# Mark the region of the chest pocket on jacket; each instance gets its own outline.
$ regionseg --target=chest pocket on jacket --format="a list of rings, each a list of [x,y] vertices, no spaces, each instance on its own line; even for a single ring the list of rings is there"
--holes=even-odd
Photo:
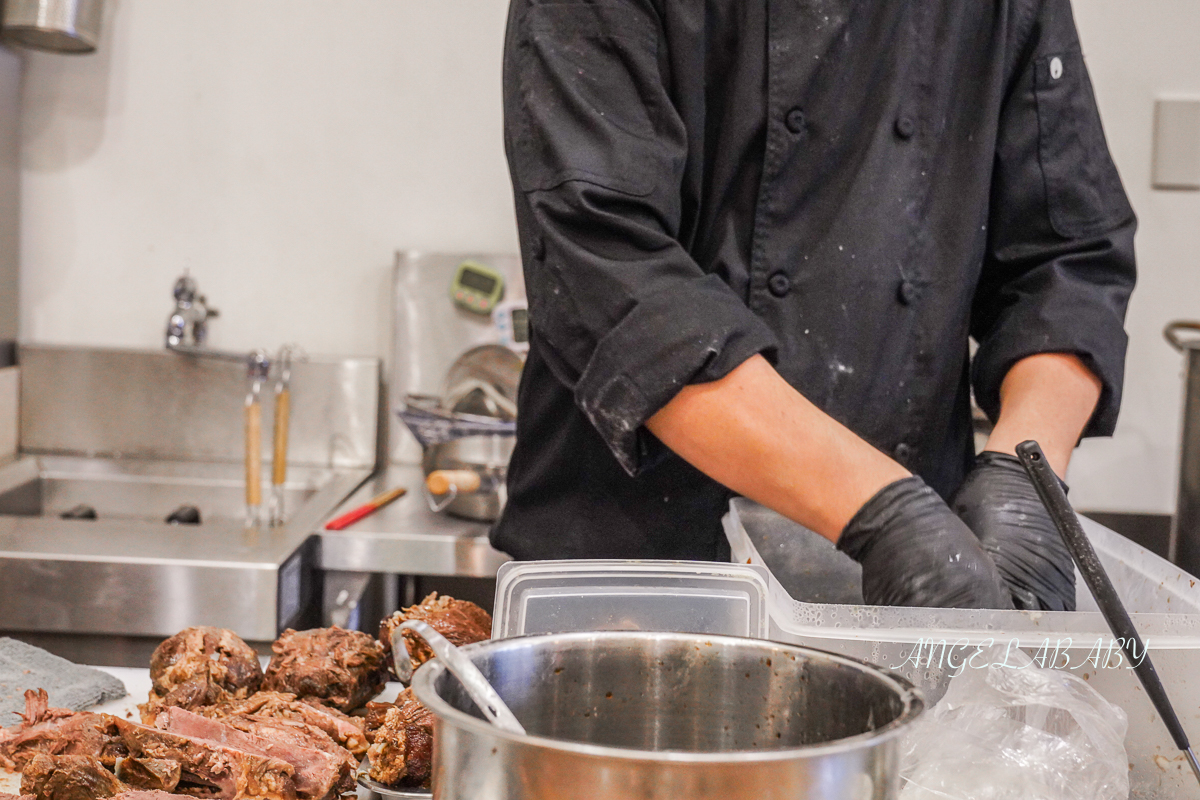
[[[1035,63],[1035,87],[1039,133],[1039,158],[1046,186],[1049,217],[1054,231],[1065,238],[1077,238],[1101,232],[1127,219],[1133,212],[1127,201],[1118,173],[1109,153],[1092,89],[1081,52],[1076,50],[1042,57]]]
[[[657,66],[657,27],[654,21],[640,14],[631,16],[627,6],[599,4],[555,4],[530,7],[522,19],[516,67],[518,92],[509,111],[514,117],[512,152],[515,177],[522,191],[547,190],[571,180],[581,180],[642,197],[653,190],[652,176],[663,150],[652,120],[662,102],[663,92]]]

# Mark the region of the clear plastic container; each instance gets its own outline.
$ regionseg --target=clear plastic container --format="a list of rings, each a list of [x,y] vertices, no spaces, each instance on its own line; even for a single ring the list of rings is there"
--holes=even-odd
[[[768,571],[762,566],[675,561],[570,560],[505,563],[498,572],[493,624],[493,639],[530,634],[584,631],[664,631],[765,638],[768,631]]]
[[[1130,719],[1126,747],[1131,767],[1131,798],[1200,797],[1200,789],[1122,654],[1083,581],[1076,575],[1078,612],[1036,612],[872,607],[846,601],[861,597],[859,568],[825,539],[749,501],[740,498],[732,503],[724,524],[735,562],[769,568],[769,639],[823,649],[867,660],[901,674],[925,691],[931,704],[942,696],[951,678],[963,669],[974,668],[969,659],[991,643],[1020,648],[1044,665],[1064,668],[1086,680],[1107,699],[1125,709]],[[1194,741],[1200,741],[1200,580],[1090,519],[1080,521],[1132,617],[1185,727]]]

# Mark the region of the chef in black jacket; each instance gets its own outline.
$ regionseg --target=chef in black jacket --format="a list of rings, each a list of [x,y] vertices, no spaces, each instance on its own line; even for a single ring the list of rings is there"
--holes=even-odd
[[[1061,476],[1079,436],[1110,435],[1118,413],[1126,342],[1122,321],[1135,278],[1132,213],[1106,144],[1068,0],[512,0],[504,61],[505,133],[530,305],[532,341],[520,391],[517,441],[509,472],[509,501],[492,535],[494,545],[520,559],[585,557],[711,559],[724,557],[720,519],[733,492],[753,498],[829,538],[862,564],[867,602],[896,605],[1070,609],[1075,606],[1072,563],[1012,454],[1017,442],[1035,437]],[[974,456],[970,416],[970,388],[995,424],[986,452]]]

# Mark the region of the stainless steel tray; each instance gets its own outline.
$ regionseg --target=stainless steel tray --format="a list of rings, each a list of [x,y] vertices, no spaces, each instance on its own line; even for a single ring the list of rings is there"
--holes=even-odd
[[[394,798],[424,800],[429,800],[432,796],[431,791],[420,789],[398,789],[390,788],[373,780],[368,777],[370,766],[369,758],[364,757],[356,773],[357,784],[384,798]]]

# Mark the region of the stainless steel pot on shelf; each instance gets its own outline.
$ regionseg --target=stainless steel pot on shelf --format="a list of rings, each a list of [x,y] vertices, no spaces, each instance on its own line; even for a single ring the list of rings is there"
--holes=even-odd
[[[441,800],[545,800],[570,797],[574,800],[737,800],[888,800],[897,796],[899,737],[924,709],[923,697],[906,681],[867,664],[815,650],[758,640],[668,633],[610,632],[547,635],[494,640],[464,648],[528,731],[524,736],[503,732],[485,722],[458,683],[435,659],[423,666],[414,679],[415,694],[435,715],[434,795]]]
[[[499,345],[483,345],[469,349],[458,358],[448,371],[441,397],[409,395],[399,415],[423,446],[422,465],[427,478],[426,493],[434,510],[481,521],[493,521],[498,518],[506,499],[506,473],[514,442],[517,392],[523,361],[514,351]]]

